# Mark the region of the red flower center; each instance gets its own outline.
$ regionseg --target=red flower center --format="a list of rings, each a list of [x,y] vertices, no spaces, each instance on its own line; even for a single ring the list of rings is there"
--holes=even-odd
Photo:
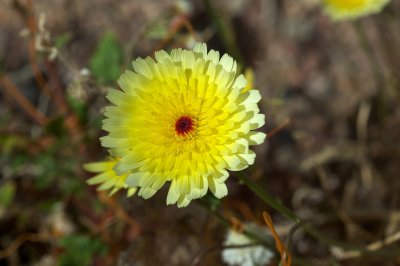
[[[176,120],[175,125],[175,130],[178,135],[185,135],[194,129],[194,121],[191,117],[187,116],[181,116],[180,118]]]

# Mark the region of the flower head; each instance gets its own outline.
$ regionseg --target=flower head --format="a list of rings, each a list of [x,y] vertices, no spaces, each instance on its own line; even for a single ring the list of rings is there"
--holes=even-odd
[[[102,145],[110,150],[112,155],[120,158],[114,169],[117,175],[127,175],[126,184],[130,187],[140,187],[138,194],[144,198],[151,198],[166,182],[170,182],[167,204],[176,204],[180,207],[188,205],[191,200],[204,196],[209,189],[218,199],[228,194],[225,182],[229,175],[228,171],[239,171],[254,163],[255,153],[249,149],[249,145],[262,144],[266,134],[252,131],[264,125],[266,116],[259,113],[258,102],[262,99],[258,90],[242,91],[247,82],[243,75],[238,75],[237,63],[226,54],[220,58],[219,53],[213,50],[207,51],[206,44],[196,44],[193,50],[173,49],[170,54],[164,51],[155,52],[155,58],[138,59],[133,62],[133,71],[126,71],[119,80],[120,90],[111,89],[107,97],[113,105],[106,108],[103,128],[109,134],[101,139]]]
[[[273,252],[260,244],[257,245],[254,240],[250,238],[246,235],[240,232],[230,229],[227,234],[224,244],[226,246],[239,246],[237,247],[227,248],[222,251],[222,260],[229,265],[236,266],[248,266],[265,265],[269,263],[274,256]],[[263,237],[271,239],[271,237],[265,229],[257,226],[254,224],[247,224],[244,226],[249,227],[259,234],[263,235]],[[252,246],[239,247],[243,245],[249,245]],[[254,246],[252,244],[253,242]]]
[[[325,12],[335,21],[342,20],[351,20],[355,19],[375,13],[380,12],[385,5],[391,1],[389,0],[323,0]]]
[[[136,188],[134,187],[129,188],[125,183],[127,176],[127,174],[120,175],[118,176],[113,169],[118,160],[114,158],[107,161],[90,163],[86,164],[83,166],[85,170],[91,172],[98,174],[87,181],[91,185],[98,184],[102,184],[98,188],[99,191],[106,190],[111,190],[109,195],[112,195],[119,190],[124,188],[128,189],[127,196],[132,196],[136,192]]]

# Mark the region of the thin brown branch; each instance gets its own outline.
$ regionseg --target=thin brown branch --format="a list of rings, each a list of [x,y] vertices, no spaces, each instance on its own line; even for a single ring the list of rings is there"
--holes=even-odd
[[[16,252],[22,244],[23,244],[28,241],[33,242],[41,242],[49,240],[49,237],[37,234],[31,233],[25,233],[16,238],[8,247],[2,250],[0,250],[0,259],[6,258],[10,256]]]
[[[30,32],[29,40],[28,45],[29,59],[30,65],[36,81],[39,87],[42,91],[44,93],[48,96],[52,95],[51,94],[46,81],[37,63],[37,53],[35,44],[35,40],[37,31],[37,21],[35,17],[33,12],[32,1],[28,0],[27,3],[27,10],[29,11],[24,14],[28,16],[25,19]]]
[[[282,130],[289,125],[290,121],[290,120],[288,117],[284,122],[279,125],[271,130],[271,131],[267,133],[267,137],[270,138],[277,134],[278,133]]]
[[[78,118],[76,116],[70,109],[67,102],[62,82],[54,62],[46,59],[44,62],[49,82],[45,78],[38,65],[37,51],[38,51],[37,41],[40,36],[42,30],[38,24],[38,20],[35,16],[33,6],[34,2],[31,0],[27,0],[25,8],[26,12],[22,12],[21,15],[24,16],[25,21],[30,32],[28,47],[30,65],[36,81],[39,87],[46,96],[53,97],[55,104],[60,114],[66,115],[65,124],[68,129],[71,136],[77,138],[81,137]],[[49,89],[51,85],[52,90]]]
[[[10,94],[25,112],[34,120],[39,124],[42,126],[46,125],[48,120],[46,116],[45,116],[34,107],[30,101],[26,99],[26,98],[20,91],[12,81],[5,75],[4,75],[0,77],[0,81],[8,94]]]
[[[68,104],[66,101],[65,92],[63,88],[63,85],[58,71],[54,62],[47,60],[44,61],[46,69],[46,70],[49,76],[49,83],[51,86],[54,92],[53,97],[61,114],[65,114],[68,113],[69,109]]]
[[[133,231],[133,235],[138,235],[140,231],[140,224],[135,220],[127,214],[123,207],[112,197],[109,197],[106,193],[102,192],[99,192],[98,194],[101,201],[105,203],[112,209],[116,216],[117,217],[122,220],[127,224],[130,225]]]
[[[154,51],[160,50],[161,49],[165,47],[182,28],[186,28],[186,29],[189,33],[196,41],[200,41],[199,37],[194,30],[193,26],[185,15],[180,15],[182,16],[178,16],[173,19],[170,25],[169,30],[167,35],[156,48]]]

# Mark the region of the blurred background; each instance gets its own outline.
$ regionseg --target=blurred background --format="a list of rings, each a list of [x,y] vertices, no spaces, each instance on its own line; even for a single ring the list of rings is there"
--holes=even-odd
[[[196,265],[224,265],[219,250],[204,251],[223,242],[227,229],[208,211],[194,202],[184,209],[165,205],[167,187],[163,189],[148,201],[136,196],[128,199],[123,191],[110,198],[85,182],[92,175],[82,170],[82,164],[105,159],[106,152],[97,140],[106,133],[101,130],[102,110],[108,104],[104,96],[108,88],[117,86],[116,81],[124,69],[131,68],[131,61],[137,57],[152,56],[155,50],[181,47],[192,48],[195,41],[207,42],[208,47],[233,56],[240,64],[253,86],[261,91],[263,97],[260,106],[267,119],[264,129],[270,135],[265,144],[256,148],[257,163],[246,171],[251,178],[303,218],[311,221],[323,232],[334,239],[369,250],[367,254],[346,251],[340,244],[334,248],[300,231],[292,236],[291,252],[296,265],[400,265],[400,181],[400,1],[393,0],[381,13],[352,22],[334,23],[322,12],[319,0],[235,0],[229,1],[137,0],[123,1],[101,0],[1,0],[0,6],[0,265],[34,265],[39,266],[64,265]],[[263,224],[261,211],[269,211],[280,236],[285,240],[293,224],[262,202],[232,174],[228,181],[229,195],[221,200],[207,196],[209,207],[225,216]],[[269,265],[279,265],[278,254]]]

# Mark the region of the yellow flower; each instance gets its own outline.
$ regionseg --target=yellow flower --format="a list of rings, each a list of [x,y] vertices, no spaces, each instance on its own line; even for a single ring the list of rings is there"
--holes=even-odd
[[[89,172],[99,173],[92,178],[88,180],[88,184],[92,185],[97,184],[101,184],[98,189],[99,191],[108,190],[110,189],[110,195],[112,195],[122,188],[127,188],[127,193],[128,197],[133,195],[137,189],[134,187],[130,188],[125,184],[127,176],[127,174],[123,174],[118,176],[113,169],[113,168],[118,161],[117,159],[109,159],[111,160],[100,162],[88,163],[83,166],[85,170]]]
[[[246,92],[251,89],[253,88],[254,84],[254,73],[252,69],[250,68],[246,68],[244,74],[245,77],[247,81],[247,83],[245,87],[242,91],[242,92]]]
[[[322,0],[324,4],[324,9],[327,14],[335,21],[344,20],[351,20],[355,19],[375,13],[380,12],[385,5],[391,1],[389,0]]]
[[[225,182],[229,175],[228,171],[239,171],[254,163],[255,153],[249,149],[249,145],[261,144],[265,138],[265,133],[251,131],[265,125],[265,116],[259,113],[258,103],[261,98],[259,91],[253,89],[246,92],[241,92],[246,85],[246,80],[243,75],[238,75],[236,62],[226,54],[220,57],[217,51],[211,50],[207,52],[206,44],[196,44],[193,50],[174,49],[170,54],[164,51],[155,52],[155,58],[138,59],[133,62],[134,72],[126,71],[118,81],[122,91],[111,89],[106,97],[114,104],[106,108],[103,129],[110,133],[101,139],[102,145],[110,149],[111,154],[121,158],[114,168],[118,175],[129,173],[125,184],[131,187],[139,187],[139,195],[146,199],[152,197],[167,181],[171,183],[167,198],[167,204],[177,204],[179,208],[187,206],[191,200],[204,196],[209,189],[218,199],[228,194]]]

